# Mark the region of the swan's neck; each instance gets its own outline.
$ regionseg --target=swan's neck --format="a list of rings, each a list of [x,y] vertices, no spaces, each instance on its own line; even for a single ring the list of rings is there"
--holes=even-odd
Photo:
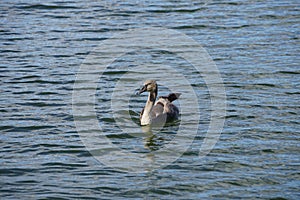
[[[141,120],[141,125],[146,125],[151,124],[152,119],[151,118],[151,112],[155,102],[157,95],[157,89],[154,91],[149,93],[147,102],[146,103],[143,114]]]

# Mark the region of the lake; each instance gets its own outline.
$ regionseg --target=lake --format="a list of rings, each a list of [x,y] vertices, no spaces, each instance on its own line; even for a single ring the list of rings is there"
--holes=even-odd
[[[295,0],[279,1],[274,0],[260,1],[223,0],[189,1],[170,0],[82,1],[47,1],[2,0],[0,4],[1,30],[0,95],[0,171],[0,199],[274,199],[299,199],[300,175],[300,109],[299,26],[300,2]],[[180,119],[163,127],[140,127],[139,114],[147,99],[146,95],[136,96],[136,92],[146,79],[157,79],[160,97],[171,92],[181,92],[180,99],[174,102],[181,111]]]

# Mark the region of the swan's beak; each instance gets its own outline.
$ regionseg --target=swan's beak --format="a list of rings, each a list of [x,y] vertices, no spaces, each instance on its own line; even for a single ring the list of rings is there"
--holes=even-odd
[[[144,92],[147,91],[147,87],[145,86],[144,86],[135,94],[139,95]]]

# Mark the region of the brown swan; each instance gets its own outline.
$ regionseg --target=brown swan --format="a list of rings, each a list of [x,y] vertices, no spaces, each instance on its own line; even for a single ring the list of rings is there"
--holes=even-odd
[[[155,101],[157,96],[158,90],[157,84],[155,80],[147,80],[139,91],[138,94],[140,94],[144,92],[149,92],[148,99],[144,108],[141,112],[140,115],[140,121],[141,125],[159,124],[163,124],[170,121],[178,119],[179,115],[179,109],[173,104],[172,103],[174,100],[178,99],[181,94],[179,93],[171,93],[167,96],[160,96],[156,102]]]

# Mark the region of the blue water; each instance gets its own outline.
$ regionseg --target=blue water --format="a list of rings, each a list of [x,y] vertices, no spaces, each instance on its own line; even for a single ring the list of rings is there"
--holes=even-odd
[[[274,0],[262,1],[216,1],[212,0],[204,1],[106,1],[9,1],[5,0],[0,2],[0,93],[0,164],[0,199],[198,199],[299,199],[300,174],[299,143],[300,139],[299,100],[300,89],[299,50],[299,26],[300,2],[295,0],[279,1]],[[226,112],[225,123],[220,136],[214,148],[203,158],[199,158],[198,153],[209,127],[211,98],[203,77],[191,70],[191,64],[165,51],[136,52],[117,58],[97,84],[95,107],[97,118],[104,131],[102,133],[119,147],[139,155],[155,155],[156,151],[173,142],[180,122],[171,125],[154,134],[144,133],[139,129],[129,133],[122,132],[118,126],[110,108],[110,95],[119,79],[127,72],[125,67],[132,66],[137,68],[144,63],[150,63],[154,67],[169,65],[180,73],[185,74],[197,96],[201,115],[198,132],[192,143],[180,157],[166,166],[133,173],[127,170],[119,170],[96,159],[86,146],[76,128],[72,107],[72,97],[75,80],[83,63],[87,62],[86,58],[114,35],[141,28],[158,27],[177,31],[188,36],[202,45],[218,68],[226,91]],[[129,110],[120,110],[121,116],[129,112],[134,123],[138,124],[138,116],[147,96],[136,97],[132,94],[129,104]],[[130,79],[124,79],[130,93],[134,94],[139,85],[132,84],[136,82],[142,83],[144,71],[134,72]],[[183,110],[188,94],[183,94],[182,100],[177,103]],[[162,95],[168,92],[167,85],[160,85]],[[111,160],[117,160],[113,153],[105,150]],[[170,158],[160,154],[161,162]],[[97,54],[100,61],[108,55]],[[165,73],[166,78],[173,76]],[[193,108],[193,104],[186,107]]]

